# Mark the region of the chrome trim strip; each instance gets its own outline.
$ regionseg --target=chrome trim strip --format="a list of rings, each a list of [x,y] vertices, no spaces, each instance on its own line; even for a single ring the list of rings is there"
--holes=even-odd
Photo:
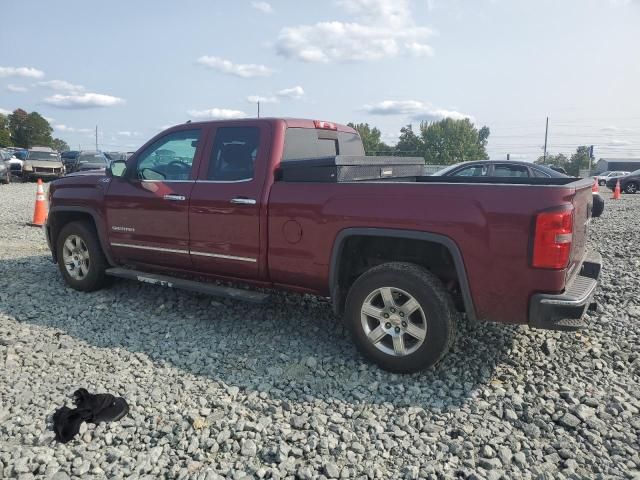
[[[144,179],[136,179],[141,183],[195,183],[195,180],[164,180]]]
[[[154,247],[138,245],[122,243],[111,242],[110,244],[111,246],[129,248],[145,250],[164,252],[182,254],[189,254],[188,250],[171,249],[158,247]]]
[[[203,252],[191,251],[189,252],[193,255],[209,257],[241,261],[254,263],[257,262],[257,259],[253,258],[228,255],[220,254],[209,253]]]
[[[256,258],[244,257],[220,254],[202,252],[156,247],[138,245],[115,242],[110,242],[111,246],[137,249],[155,251],[172,253],[183,254],[190,254],[194,255],[240,261],[254,263],[258,262]]]
[[[244,179],[228,181],[205,180],[196,180],[195,183],[244,183],[249,182],[253,180],[253,178],[247,178],[249,179]]]

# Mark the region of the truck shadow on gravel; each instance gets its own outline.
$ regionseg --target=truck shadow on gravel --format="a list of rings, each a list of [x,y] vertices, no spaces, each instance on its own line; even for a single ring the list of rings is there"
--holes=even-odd
[[[411,406],[444,410],[458,408],[470,399],[482,395],[483,387],[491,381],[498,364],[507,363],[518,327],[461,321],[457,339],[452,350],[439,365],[418,374],[398,375],[387,373],[364,361],[358,354],[341,322],[335,318],[328,303],[308,296],[276,294],[271,304],[259,306],[128,281],[115,281],[109,288],[89,294],[74,291],[66,287],[49,257],[44,255],[0,260],[0,311],[24,324],[46,327],[55,330],[36,337],[41,342],[58,343],[60,348],[83,348],[77,341],[105,349],[125,349],[140,358],[146,357],[157,366],[176,368],[204,380],[209,379],[242,389],[265,391],[272,397],[289,401],[321,399],[368,403],[389,402],[397,406]]]

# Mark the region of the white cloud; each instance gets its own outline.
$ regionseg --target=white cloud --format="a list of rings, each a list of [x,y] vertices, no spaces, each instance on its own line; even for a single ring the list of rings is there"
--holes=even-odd
[[[409,7],[408,0],[336,0],[336,3],[358,18],[359,22],[344,22],[340,21],[320,22],[313,25],[300,25],[281,29],[276,42],[276,53],[288,58],[309,62],[327,63],[331,62],[370,61],[402,55],[423,56],[433,55],[433,49],[424,41],[435,33],[429,28],[415,25]]]
[[[5,115],[9,115],[13,112],[12,111],[1,108],[0,109],[0,114]]]
[[[73,84],[64,80],[49,80],[47,81],[42,81],[37,83],[36,85],[50,88],[54,90],[60,91],[73,92],[80,92],[84,90],[85,86]]]
[[[28,91],[28,88],[24,86],[12,84],[8,84],[6,87],[7,90],[12,92],[19,93],[25,92]]]
[[[135,131],[120,131],[116,133],[118,136],[129,137],[135,137],[140,135],[140,133]]]
[[[295,87],[283,89],[277,92],[277,96],[281,98],[298,99],[302,98],[304,95],[304,89],[300,86],[293,86]]]
[[[616,147],[627,146],[632,144],[632,142],[628,140],[612,139],[611,139],[605,144],[609,146]]]
[[[252,7],[266,14],[274,13],[273,12],[273,8],[270,3],[269,3],[265,1],[252,1],[251,4]]]
[[[251,95],[246,98],[249,103],[277,103],[280,99],[284,99],[297,100],[303,97],[305,93],[303,87],[299,86],[295,86],[290,88],[286,88],[279,91],[274,95],[265,96],[257,95]]]
[[[246,97],[247,102],[252,103],[277,103],[278,99],[274,96],[265,96],[255,95],[251,95]]]
[[[17,77],[34,78],[40,78],[44,76],[44,72],[34,68],[30,67],[0,67],[0,78],[13,76]]]
[[[83,93],[79,94],[72,94],[68,95],[58,94],[45,98],[43,102],[54,107],[76,109],[103,107],[108,107],[120,105],[125,103],[125,100],[121,98],[109,95],[94,93]]]
[[[64,124],[57,124],[53,125],[54,130],[58,132],[69,133],[90,133],[94,132],[94,130],[89,128],[78,128],[70,127]]]
[[[450,118],[457,120],[467,118],[474,121],[473,116],[456,111],[433,107],[430,104],[415,100],[403,100],[399,101],[391,100],[386,100],[373,105],[365,105],[364,110],[370,114],[381,115],[409,115],[415,120],[435,121],[445,118]]]
[[[218,57],[210,56],[202,56],[195,61],[198,64],[218,71],[222,73],[238,76],[243,78],[262,77],[270,76],[273,72],[273,70],[263,65],[255,64],[234,64],[233,62]]]
[[[246,113],[238,110],[215,108],[199,110],[188,110],[188,115],[194,118],[217,119],[234,119],[247,117]]]

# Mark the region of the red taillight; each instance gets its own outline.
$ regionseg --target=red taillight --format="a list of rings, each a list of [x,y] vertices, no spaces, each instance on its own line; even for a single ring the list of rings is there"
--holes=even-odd
[[[314,121],[314,125],[316,129],[337,130],[337,125],[334,123],[325,121],[315,120]]]
[[[533,267],[553,269],[564,269],[568,264],[571,250],[573,226],[573,209],[551,212],[542,212],[537,215],[535,228],[532,263]]]

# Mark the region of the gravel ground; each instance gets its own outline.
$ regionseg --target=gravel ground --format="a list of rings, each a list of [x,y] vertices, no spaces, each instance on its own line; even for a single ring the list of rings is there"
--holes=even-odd
[[[308,297],[278,295],[269,307],[258,307],[123,280],[98,293],[84,294],[66,288],[49,256],[41,230],[25,226],[33,210],[35,184],[0,186],[0,366],[0,478],[178,478],[182,479],[321,478],[464,478],[517,479],[640,478],[640,343],[640,226],[640,194],[608,202],[603,217],[593,221],[592,242],[606,260],[597,299],[601,306],[588,330],[577,333],[540,332],[521,327],[462,323],[454,350],[436,368],[411,376],[391,375],[363,362],[327,303]],[[78,387],[125,396],[132,412],[120,422],[82,427],[81,435],[67,445],[56,444],[51,431],[51,415]]]

